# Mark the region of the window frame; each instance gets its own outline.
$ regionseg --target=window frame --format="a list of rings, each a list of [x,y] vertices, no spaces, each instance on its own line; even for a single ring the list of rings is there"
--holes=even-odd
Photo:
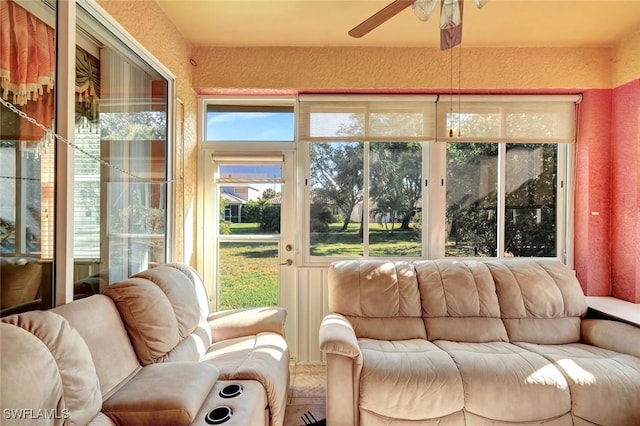
[[[446,143],[452,139],[436,135],[433,141],[426,140],[422,142],[423,180],[422,215],[422,255],[418,257],[401,256],[397,257],[385,256],[381,258],[411,260],[445,258],[445,238],[446,207],[447,163]],[[556,254],[555,258],[571,266],[573,262],[573,176],[575,172],[574,143],[556,142],[551,141],[557,148],[556,175]],[[357,258],[382,259],[375,256],[323,256],[311,255],[310,208],[310,187],[307,183],[311,180],[310,147],[311,140],[300,140],[298,144],[298,160],[303,176],[300,183],[302,193],[299,199],[298,208],[302,213],[303,228],[301,246],[303,266],[327,266],[334,261]],[[497,235],[497,257],[474,257],[468,259],[497,259],[505,257],[505,247],[506,148],[507,144],[520,143],[506,138],[495,142],[498,146],[498,212]],[[570,101],[578,104],[581,97],[573,95],[520,95],[506,96],[481,95],[477,97],[469,96],[466,100],[472,99],[477,102],[502,102],[517,99],[522,102],[559,101]],[[367,200],[369,188],[369,166],[368,149],[365,148],[363,156],[363,200]],[[365,221],[363,236],[363,253],[368,253],[368,221]],[[443,115],[439,112],[434,124],[441,134],[443,126],[442,119]],[[451,101],[448,96],[443,96],[442,102],[448,109]],[[363,202],[364,214],[368,214],[368,202]],[[363,138],[361,142],[367,147],[371,142]],[[388,101],[393,96],[389,95],[383,98]],[[575,122],[567,125],[577,126]],[[528,143],[539,143],[539,141],[531,141]],[[335,96],[339,100],[343,96]]]

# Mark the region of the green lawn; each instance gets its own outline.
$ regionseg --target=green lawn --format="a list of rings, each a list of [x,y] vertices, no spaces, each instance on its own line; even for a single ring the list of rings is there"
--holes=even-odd
[[[220,288],[219,309],[228,309],[278,305],[278,244],[274,242],[222,242],[220,249]],[[420,235],[412,230],[385,230],[383,226],[378,224],[370,224],[369,249],[371,256],[382,257],[397,257],[406,256],[419,257],[421,253]],[[346,231],[341,230],[342,224],[332,224],[328,233],[311,233],[311,254],[317,256],[362,256],[363,246],[359,233],[360,223],[351,223]],[[467,257],[474,256],[473,248],[463,243],[458,244],[448,243],[446,247],[447,256],[456,256]],[[259,225],[255,223],[234,224],[232,226],[232,234],[260,234]]]
[[[219,309],[229,309],[264,306],[278,306],[278,244],[274,242],[222,242],[220,246],[220,280]]]
[[[399,229],[400,224],[396,224],[394,230],[387,229],[381,224],[374,223],[369,225],[369,255],[378,257],[391,256],[421,256],[421,250],[420,235],[412,229],[406,230]],[[311,233],[311,255],[318,256],[363,256],[363,246],[359,223],[350,223],[346,231],[341,230],[343,224],[331,224],[328,232],[319,232]]]

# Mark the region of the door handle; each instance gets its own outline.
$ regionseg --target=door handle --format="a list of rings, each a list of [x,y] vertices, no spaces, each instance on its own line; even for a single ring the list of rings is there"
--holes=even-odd
[[[284,262],[279,264],[282,265],[291,266],[293,263],[292,259],[288,259]]]

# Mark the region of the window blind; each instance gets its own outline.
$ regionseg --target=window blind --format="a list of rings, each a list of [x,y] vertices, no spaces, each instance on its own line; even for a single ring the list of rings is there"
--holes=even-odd
[[[578,95],[379,95],[300,95],[299,100],[299,136],[302,141],[424,141],[430,140],[464,142],[557,143],[574,143],[576,135],[576,107],[582,98]]]
[[[443,142],[497,142],[520,143],[574,143],[576,136],[576,106],[581,100],[580,95],[500,95],[496,96],[484,95],[472,96],[442,95],[437,102],[437,140]]]
[[[303,141],[420,141],[433,140],[435,136],[436,96],[374,95],[301,95],[299,109],[299,138]]]

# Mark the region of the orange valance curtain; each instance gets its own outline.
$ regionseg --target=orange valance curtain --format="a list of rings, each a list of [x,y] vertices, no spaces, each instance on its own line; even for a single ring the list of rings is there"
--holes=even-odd
[[[0,0],[0,93],[3,99],[8,101],[19,107],[26,113],[46,126],[50,126],[54,116],[54,105],[53,92],[55,80],[55,48],[54,29],[43,22],[12,1],[6,0]],[[44,132],[36,127],[22,120],[19,140],[39,140],[44,136]]]

